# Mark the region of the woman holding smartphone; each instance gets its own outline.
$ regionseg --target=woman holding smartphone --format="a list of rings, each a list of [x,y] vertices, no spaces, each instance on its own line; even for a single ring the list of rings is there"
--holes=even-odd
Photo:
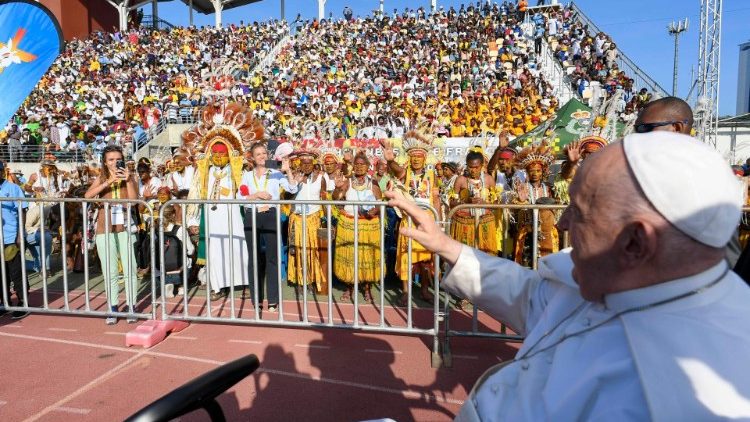
[[[95,241],[105,282],[110,287],[106,290],[111,312],[117,312],[119,303],[118,297],[119,293],[118,277],[120,263],[124,274],[127,310],[132,311],[135,305],[137,292],[136,271],[136,262],[132,242],[128,232],[131,222],[125,204],[109,204],[109,216],[104,212],[106,208],[103,204],[97,212],[96,223],[96,234]],[[134,200],[138,198],[138,185],[134,176],[125,165],[122,149],[117,146],[106,146],[102,154],[102,172],[85,194],[85,198],[120,199]],[[106,319],[106,325],[112,325],[117,323],[117,317],[111,316]],[[137,318],[127,318],[128,323],[136,322]]]

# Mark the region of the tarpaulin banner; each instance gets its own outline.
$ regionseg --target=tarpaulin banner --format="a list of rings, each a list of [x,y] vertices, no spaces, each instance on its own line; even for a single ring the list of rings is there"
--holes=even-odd
[[[31,0],[0,0],[0,92],[2,96],[0,103],[0,127],[5,125],[21,105],[64,48],[61,29],[56,19],[49,10],[40,4]]]
[[[433,153],[440,158],[440,162],[455,162],[463,165],[466,156],[470,147],[476,143],[481,143],[484,150],[485,155],[489,158],[498,146],[498,137],[491,137],[484,139],[480,142],[478,138],[462,137],[455,137],[449,138],[438,138]],[[340,138],[333,141],[334,148],[338,149],[337,153],[341,157],[345,145],[352,148],[369,150],[372,156],[379,159],[382,157],[382,150],[379,139],[363,139],[359,138],[347,139]],[[402,139],[390,138],[389,141],[393,147],[397,155],[404,159],[401,149]]]

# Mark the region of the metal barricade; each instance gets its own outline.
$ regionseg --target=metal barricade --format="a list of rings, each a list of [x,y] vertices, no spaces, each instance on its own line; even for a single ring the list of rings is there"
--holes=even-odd
[[[163,264],[159,269],[162,313],[162,319],[209,322],[223,322],[256,325],[295,327],[331,327],[376,332],[427,335],[433,338],[432,358],[433,366],[441,366],[439,349],[440,291],[439,270],[440,258],[433,254],[434,273],[432,278],[435,295],[432,311],[420,313],[415,319],[412,297],[412,240],[408,241],[408,276],[406,310],[395,306],[387,307],[385,278],[386,238],[386,203],[381,201],[265,200],[168,200],[159,211],[159,220],[163,221],[165,207],[172,205],[179,206],[180,220],[184,226],[201,227],[205,241],[205,251],[210,251],[212,242],[229,240],[224,262],[215,261],[207,254],[205,258],[206,287],[190,288],[186,268],[180,273],[183,295],[177,303],[168,301],[165,292],[167,275]],[[354,274],[351,299],[353,306],[351,310],[334,300],[333,290],[336,235],[333,223],[339,206],[354,206],[353,221],[353,232],[358,233],[362,219],[358,211],[364,207],[376,207],[379,211],[380,279],[371,285],[373,291],[377,287],[379,294],[372,307],[361,307],[359,296],[360,291],[359,272],[360,235],[353,236]],[[261,253],[259,242],[253,241],[247,256],[252,263],[253,273],[248,275],[249,286],[241,283],[242,275],[235,274],[236,260],[241,260],[239,271],[248,271],[242,248],[247,249],[245,235],[258,239],[258,210],[260,206],[275,206],[275,227],[277,266],[277,285],[279,296],[277,315],[264,315],[258,293],[265,276],[258,270]],[[284,236],[293,241],[283,230],[281,207],[289,204],[301,213],[301,250],[295,250],[296,255],[301,253],[302,281],[295,280],[296,303],[285,303],[283,299],[284,286],[288,283],[282,278],[282,263]],[[326,220],[326,227],[318,231],[318,239],[326,243],[324,248],[318,248],[318,253],[325,251],[327,267],[324,275],[328,287],[321,302],[314,291],[308,295],[314,275],[308,273],[308,259],[317,255],[308,251],[308,217],[317,213]],[[220,297],[218,302],[211,299],[212,267],[229,263],[229,297]],[[226,207],[228,230],[213,234],[208,215],[219,207]],[[247,305],[248,298],[235,297],[235,292],[252,285],[251,304]],[[182,242],[182,263],[188,263],[186,242],[191,241],[185,237]],[[244,218],[243,233],[236,233],[235,218]],[[165,233],[164,224],[160,224],[159,237],[163,246]],[[164,248],[160,246],[160,262],[165,263]],[[310,213],[308,207],[321,207],[314,213]],[[245,217],[241,217],[240,206],[244,206]],[[432,207],[422,206],[436,214]],[[288,305],[294,307],[289,313]]]
[[[0,198],[3,212],[18,213],[17,225],[4,221],[0,212],[0,225],[4,229],[19,230],[16,242],[4,246],[17,246],[20,257],[20,278],[16,277],[15,268],[8,268],[14,261],[7,262],[4,258],[0,264],[2,279],[2,302],[6,311],[15,311],[88,316],[122,317],[132,322],[138,319],[147,319],[157,316],[152,300],[156,282],[154,275],[142,291],[140,291],[136,273],[124,280],[125,301],[123,310],[118,287],[118,293],[111,292],[112,286],[119,286],[118,280],[111,280],[112,270],[110,253],[116,252],[123,246],[132,250],[135,236],[130,229],[132,225],[130,217],[125,220],[125,241],[113,247],[110,241],[114,240],[110,222],[112,207],[131,217],[134,207],[142,207],[142,211],[153,219],[153,208],[143,200],[64,198],[10,198]],[[103,251],[97,250],[98,254],[105,254],[101,280],[92,279],[89,253],[94,247],[87,235],[89,228],[88,214],[92,207],[100,208],[98,212],[105,212],[104,232],[96,235],[105,237],[98,239],[109,246]],[[52,256],[46,233],[50,232],[47,219],[52,219],[54,205],[59,205],[59,211],[54,214],[60,225],[60,236],[61,273],[51,273],[46,269]],[[25,230],[25,214],[31,207],[38,207],[39,217],[39,249],[32,252],[28,246]],[[83,276],[78,275],[69,267],[66,250],[69,234],[80,238],[79,245],[70,245],[81,249],[83,263]],[[31,255],[37,254],[39,258],[39,271],[30,277],[28,273],[26,257],[27,251]],[[67,215],[66,205],[80,205],[80,223],[75,223],[76,215]],[[118,263],[118,274],[121,266],[132,268],[134,256],[128,253],[127,262]],[[12,305],[9,286],[13,282],[17,305]],[[150,232],[151,244],[151,262],[154,256],[153,227]],[[68,231],[69,216],[74,223],[73,231]],[[117,311],[110,308],[114,301]],[[123,275],[130,275],[123,267]],[[49,248],[51,257],[46,257]],[[95,217],[93,224],[98,224]]]
[[[446,297],[444,301],[444,338],[442,350],[443,364],[447,367],[452,367],[452,357],[450,341],[452,337],[462,337],[493,338],[506,341],[521,342],[525,339],[516,333],[510,333],[507,326],[501,321],[498,332],[479,331],[480,319],[479,308],[472,306],[471,330],[460,330],[452,329],[450,324],[451,314],[449,306],[450,298]],[[536,270],[538,264],[539,246],[538,241],[540,220],[539,215],[540,210],[546,210],[561,211],[565,209],[566,205],[534,205],[486,204],[461,204],[451,209],[446,219],[445,231],[449,236],[453,218],[457,212],[464,210],[532,210],[531,232],[532,240],[532,269]],[[480,214],[475,212],[475,223],[478,227]],[[478,238],[473,245],[468,246],[478,247]],[[477,226],[475,233],[479,232]]]

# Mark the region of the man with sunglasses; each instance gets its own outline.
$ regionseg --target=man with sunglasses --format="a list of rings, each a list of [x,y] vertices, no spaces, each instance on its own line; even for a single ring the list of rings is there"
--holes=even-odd
[[[693,113],[689,105],[682,99],[675,97],[665,97],[653,101],[646,104],[640,112],[634,124],[634,131],[637,133],[646,133],[654,131],[668,131],[690,135],[693,123]]]
[[[675,97],[665,97],[650,102],[643,107],[636,120],[634,126],[635,133],[646,133],[654,131],[666,131],[679,133],[687,135],[691,135],[693,120],[693,112],[689,105],[682,99]],[[739,242],[739,227],[730,239],[726,247],[726,257],[732,267],[736,264],[742,251],[742,248]]]

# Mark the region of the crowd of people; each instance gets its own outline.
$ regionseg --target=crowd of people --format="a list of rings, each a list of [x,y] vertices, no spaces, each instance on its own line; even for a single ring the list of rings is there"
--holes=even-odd
[[[0,194],[7,198],[85,198],[93,202],[4,201],[2,207],[4,300],[21,308],[10,315],[15,319],[25,318],[29,284],[22,269],[48,274],[54,248],[60,251],[68,269],[86,272],[84,255],[96,255],[104,280],[109,326],[124,312],[133,323],[140,278],[157,273],[162,295],[173,297],[202,284],[209,301],[223,301],[235,289],[259,311],[278,312],[281,285],[321,293],[339,281],[344,287],[340,302],[355,301],[355,285],[366,303],[375,304],[373,289],[383,278],[400,286],[399,306],[410,305],[409,283],[417,282],[422,301],[434,302],[429,282],[442,271],[442,286],[467,305],[469,301],[526,338],[516,357],[490,369],[471,391],[456,420],[508,419],[571,420],[638,418],[662,420],[747,418],[748,363],[734,357],[750,350],[747,303],[750,262],[750,227],[741,218],[742,194],[747,198],[746,168],[729,166],[716,151],[690,137],[694,115],[685,101],[672,97],[654,99],[617,68],[617,48],[605,34],[590,35],[566,7],[533,15],[533,31],[521,27],[529,2],[486,4],[428,14],[422,9],[355,20],[349,10],[344,21],[312,21],[264,74],[241,75],[286,32],[284,24],[241,26],[223,30],[176,29],[160,32],[118,34],[74,42],[4,134],[11,163],[32,144],[50,144],[41,155],[41,169],[25,178],[0,160]],[[546,37],[580,94],[618,98],[619,119],[632,123],[634,132],[619,142],[591,135],[566,145],[560,169],[553,167],[557,152],[546,139],[520,149],[509,142],[552,116],[557,106],[553,90],[534,67],[541,37]],[[197,124],[182,135],[183,144],[166,161],[128,160],[137,128],[149,129],[180,103],[204,106]],[[210,77],[209,92],[224,91],[222,100],[209,102],[194,80],[210,70],[213,57],[244,55],[239,82]],[[474,136],[496,134],[500,144],[491,154],[477,137],[461,163],[442,161],[435,143],[440,136]],[[57,170],[55,154],[89,148],[95,161],[67,173]],[[381,138],[378,159],[370,149],[330,143],[336,137]],[[163,231],[157,262],[152,260],[150,232]],[[505,205],[566,205],[562,215],[553,208],[509,210]],[[172,198],[191,200],[187,206],[168,203]],[[448,265],[434,267],[435,254]]]
[[[575,13],[571,5],[560,8],[549,8],[535,12],[531,17],[536,48],[540,51],[541,39],[546,39],[555,57],[566,71],[568,81],[581,98],[590,105],[597,105],[614,97],[616,103],[613,107],[619,120],[627,124],[634,122],[639,110],[652,99],[653,94],[648,88],[635,86],[633,77],[617,66],[620,53],[611,37],[603,32],[594,33]],[[615,98],[615,92],[620,94]]]
[[[522,18],[509,3],[494,4],[483,3],[428,12],[421,8],[388,15],[377,12],[364,18],[312,22],[302,29],[291,46],[280,53],[267,73],[255,76],[253,85],[258,87],[249,105],[268,120],[270,132],[291,138],[310,137],[376,138],[399,137],[405,133],[408,122],[426,119],[438,122],[437,136],[470,137],[507,130],[517,135],[527,132],[554,113],[558,105],[550,86],[537,69],[531,38],[521,29]]]
[[[408,304],[407,282],[419,280],[421,300],[431,302],[430,280],[435,276],[432,255],[415,242],[410,245],[401,233],[408,225],[392,208],[381,209],[373,204],[355,205],[362,201],[380,201],[386,191],[397,191],[436,212],[435,220],[450,223],[450,235],[456,240],[493,255],[505,257],[530,268],[538,259],[561,250],[566,241],[557,228],[558,210],[541,210],[536,221],[529,210],[482,208],[482,204],[567,205],[570,201],[569,185],[582,161],[608,144],[604,138],[588,137],[568,145],[560,171],[553,171],[554,151],[546,142],[520,149],[509,146],[510,135],[502,132],[499,146],[490,155],[481,144],[472,145],[463,162],[442,162],[434,153],[435,133],[408,131],[398,152],[388,140],[381,140],[381,158],[375,158],[372,151],[302,139],[268,148],[263,125],[245,104],[211,106],[202,123],[183,135],[184,145],[165,163],[127,161],[120,147],[107,145],[98,166],[85,166],[63,175],[51,161],[44,161],[41,171],[22,181],[12,172],[7,177],[31,197],[73,197],[144,200],[152,204],[153,211],[135,205],[129,217],[123,206],[111,204],[109,216],[92,206],[84,217],[80,208],[65,211],[73,220],[66,222],[68,244],[63,247],[69,267],[81,272],[87,245],[97,252],[113,293],[124,279],[128,295],[137,290],[138,280],[154,269],[151,261],[149,232],[163,226],[188,252],[189,262],[171,262],[166,272],[164,295],[184,294],[181,274],[186,274],[191,283],[207,284],[212,301],[228,296],[230,284],[261,306],[266,298],[269,311],[278,305],[278,273],[284,283],[299,287],[306,282],[316,291],[324,291],[336,280],[348,286],[340,300],[351,301],[355,279],[359,282],[366,301],[373,302],[371,287],[383,278],[401,286],[400,305]],[[683,101],[669,97],[649,104],[679,132],[689,132],[690,109]],[[330,220],[325,206],[256,204],[265,200],[342,200],[352,204],[332,207]],[[38,231],[59,239],[59,208],[45,217],[48,230]],[[199,201],[183,210],[174,204],[164,209],[164,222],[157,221],[161,206],[173,198]],[[318,229],[332,227],[333,244],[328,250]],[[29,264],[32,271],[41,271],[40,250]],[[246,199],[248,205],[221,205],[223,199]],[[331,253],[333,280],[329,280],[324,253]],[[76,236],[84,220],[88,219],[89,233]],[[635,131],[647,132],[656,128],[640,123]],[[110,295],[112,310],[118,310],[118,295]],[[256,275],[260,289],[256,298],[253,288]],[[132,307],[136,298],[128,296],[126,304]],[[39,234],[28,245],[40,245]],[[386,236],[381,246],[381,224]],[[47,239],[48,248],[57,242]],[[210,261],[226,265],[205,265]],[[199,200],[214,202],[203,206]],[[225,258],[231,250],[231,263]],[[49,249],[45,261],[49,265]]]
[[[248,72],[290,32],[285,21],[232,25],[225,28],[176,28],[161,30],[137,28],[121,33],[94,33],[85,39],[72,41],[0,136],[5,159],[72,158],[77,161],[100,158],[101,149],[108,144],[121,146],[128,157],[148,140],[161,120],[172,122],[195,122],[200,110],[220,90],[233,101],[245,101],[261,119],[271,135],[293,139],[303,137],[336,138],[382,138],[403,136],[410,122],[426,119],[437,122],[437,136],[470,137],[507,131],[514,136],[524,134],[551,117],[559,106],[553,87],[538,70],[541,38],[545,38],[567,72],[570,83],[585,101],[595,102],[595,96],[607,98],[619,90],[617,112],[624,123],[632,123],[638,110],[651,99],[651,93],[633,86],[633,79],[617,67],[618,50],[606,33],[592,34],[570,7],[548,7],[527,14],[525,5],[507,1],[500,3],[480,2],[427,12],[423,7],[386,14],[376,11],[370,16],[328,20],[294,21],[297,33],[269,66],[256,73]],[[223,79],[230,71],[240,82],[228,84]]]
[[[287,23],[279,21],[270,21],[263,23],[232,25],[223,29],[190,27],[159,30],[142,27],[116,33],[96,32],[84,39],[68,41],[64,50],[11,121],[0,133],[0,143],[8,145],[8,160],[12,162],[21,157],[26,161],[41,160],[49,155],[60,158],[81,157],[77,161],[100,158],[101,151],[108,143],[122,147],[127,156],[144,144],[161,119],[171,123],[194,121],[209,96],[206,92],[220,87],[221,83],[214,75],[219,61],[231,58],[234,65],[229,71],[245,76],[289,31]],[[235,94],[245,95],[249,92],[248,85],[239,85]]]

